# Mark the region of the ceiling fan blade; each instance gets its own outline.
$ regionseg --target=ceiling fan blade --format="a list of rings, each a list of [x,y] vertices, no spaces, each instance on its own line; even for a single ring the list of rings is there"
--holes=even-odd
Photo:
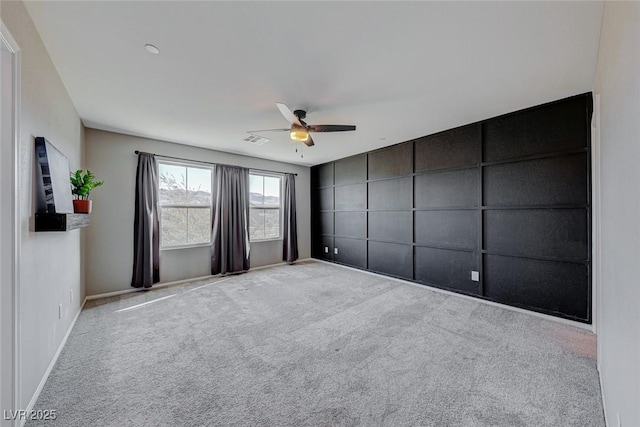
[[[314,132],[330,132],[351,131],[356,131],[356,125],[309,125],[308,130]]]
[[[303,126],[302,125],[299,120],[293,113],[285,104],[281,103],[276,103],[277,108],[278,108],[281,113],[289,123],[295,124],[299,126]]]
[[[269,129],[257,130],[245,131],[248,133],[252,133],[267,132],[286,131],[290,131],[290,128],[280,128],[276,129]]]
[[[314,142],[310,134],[305,142],[304,140],[304,144],[310,147],[314,145]]]

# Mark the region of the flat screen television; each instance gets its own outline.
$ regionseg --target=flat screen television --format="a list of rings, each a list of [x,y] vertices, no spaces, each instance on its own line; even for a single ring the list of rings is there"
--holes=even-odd
[[[37,212],[58,213],[74,213],[73,202],[72,189],[70,181],[70,169],[69,162],[66,156],[62,153],[51,143],[43,137],[35,137],[36,168],[37,180],[36,186],[37,188]]]

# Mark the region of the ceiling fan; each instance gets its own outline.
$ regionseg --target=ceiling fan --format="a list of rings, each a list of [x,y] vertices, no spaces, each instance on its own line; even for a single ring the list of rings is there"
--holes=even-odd
[[[306,111],[302,110],[297,110],[291,111],[284,103],[276,103],[277,107],[286,120],[291,124],[291,128],[257,130],[255,131],[248,131],[248,133],[255,133],[271,131],[286,131],[290,132],[290,136],[293,141],[302,142],[308,146],[313,146],[314,142],[309,132],[329,132],[356,131],[356,125],[309,125],[304,120],[306,117]]]

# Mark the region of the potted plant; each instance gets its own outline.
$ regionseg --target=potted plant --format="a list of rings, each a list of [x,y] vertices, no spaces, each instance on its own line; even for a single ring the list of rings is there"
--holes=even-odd
[[[87,214],[91,213],[92,202],[88,199],[91,192],[94,188],[104,185],[104,181],[95,181],[95,176],[91,171],[87,170],[85,171],[81,169],[71,174],[70,179],[72,186],[72,193],[74,196],[73,204],[75,213],[82,213]]]

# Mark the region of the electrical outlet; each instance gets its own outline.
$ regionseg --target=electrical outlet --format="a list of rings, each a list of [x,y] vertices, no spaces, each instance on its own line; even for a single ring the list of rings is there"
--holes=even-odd
[[[329,248],[325,246],[324,249],[324,251],[325,253],[329,253]]]
[[[73,293],[73,289],[71,289],[70,292],[70,301],[72,304],[74,295]]]
[[[62,309],[63,305],[61,304],[59,304],[59,309],[58,311],[59,319],[62,319]]]
[[[334,254],[336,254],[337,256],[338,252],[338,248],[334,248]]]
[[[478,282],[479,280],[479,272],[477,271],[471,271],[471,280],[474,281]]]

